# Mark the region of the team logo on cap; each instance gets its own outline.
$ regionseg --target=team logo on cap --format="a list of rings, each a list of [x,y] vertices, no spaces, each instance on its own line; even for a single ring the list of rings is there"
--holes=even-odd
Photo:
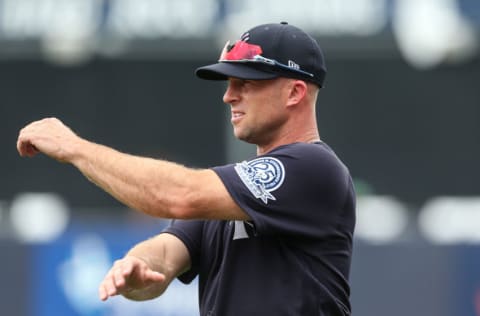
[[[263,157],[252,160],[248,162],[244,161],[236,164],[234,168],[242,181],[254,196],[262,200],[266,205],[269,200],[277,200],[271,193],[279,188],[283,183],[285,176],[284,167],[280,160],[272,157]]]

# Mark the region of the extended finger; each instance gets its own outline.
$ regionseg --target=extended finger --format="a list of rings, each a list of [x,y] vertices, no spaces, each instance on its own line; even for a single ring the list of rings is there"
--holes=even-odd
[[[113,269],[109,271],[109,272],[106,276],[101,285],[101,287],[104,287],[105,292],[107,296],[113,296],[118,294],[117,288],[115,284]]]
[[[109,298],[108,292],[103,283],[104,282],[102,282],[99,287],[99,296],[100,300],[105,301]]]
[[[123,270],[122,267],[119,267],[114,270],[113,275],[114,282],[117,289],[122,289],[125,287],[126,283],[125,277],[129,275],[127,274],[125,275]]]

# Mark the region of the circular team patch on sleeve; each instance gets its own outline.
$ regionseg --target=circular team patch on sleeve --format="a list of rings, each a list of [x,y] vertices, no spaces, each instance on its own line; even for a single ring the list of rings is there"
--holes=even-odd
[[[279,188],[283,183],[285,176],[285,172],[284,167],[281,161],[272,157],[260,157],[262,158],[257,158],[248,162],[244,161],[235,165],[235,170],[242,181],[253,195],[257,198],[260,198],[266,205],[269,200],[277,200],[271,193]]]

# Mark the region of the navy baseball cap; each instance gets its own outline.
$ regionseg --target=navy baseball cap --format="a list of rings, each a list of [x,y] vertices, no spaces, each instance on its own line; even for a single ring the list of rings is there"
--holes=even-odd
[[[217,63],[198,68],[195,73],[200,78],[208,80],[226,80],[230,77],[253,80],[262,80],[283,77],[293,78],[312,82],[321,87],[324,83],[326,72],[325,60],[321,49],[316,41],[302,30],[285,22],[269,24],[257,26],[244,33],[239,40],[234,43],[227,42]]]

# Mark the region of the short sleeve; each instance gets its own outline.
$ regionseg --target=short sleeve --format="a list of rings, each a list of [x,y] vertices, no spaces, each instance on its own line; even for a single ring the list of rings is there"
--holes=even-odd
[[[199,220],[172,220],[169,226],[164,229],[163,233],[169,233],[174,235],[184,243],[190,254],[191,266],[190,270],[187,271],[178,277],[180,281],[187,284],[191,282],[199,273],[201,246],[202,234],[204,222]]]
[[[337,233],[338,225],[353,225],[350,213],[346,214],[347,204],[351,205],[348,200],[354,199],[353,190],[349,173],[347,169],[328,146],[322,143],[313,144],[297,143],[281,147],[267,154],[249,161],[213,168],[223,182],[233,199],[252,218],[257,234],[283,234],[316,238]]]

